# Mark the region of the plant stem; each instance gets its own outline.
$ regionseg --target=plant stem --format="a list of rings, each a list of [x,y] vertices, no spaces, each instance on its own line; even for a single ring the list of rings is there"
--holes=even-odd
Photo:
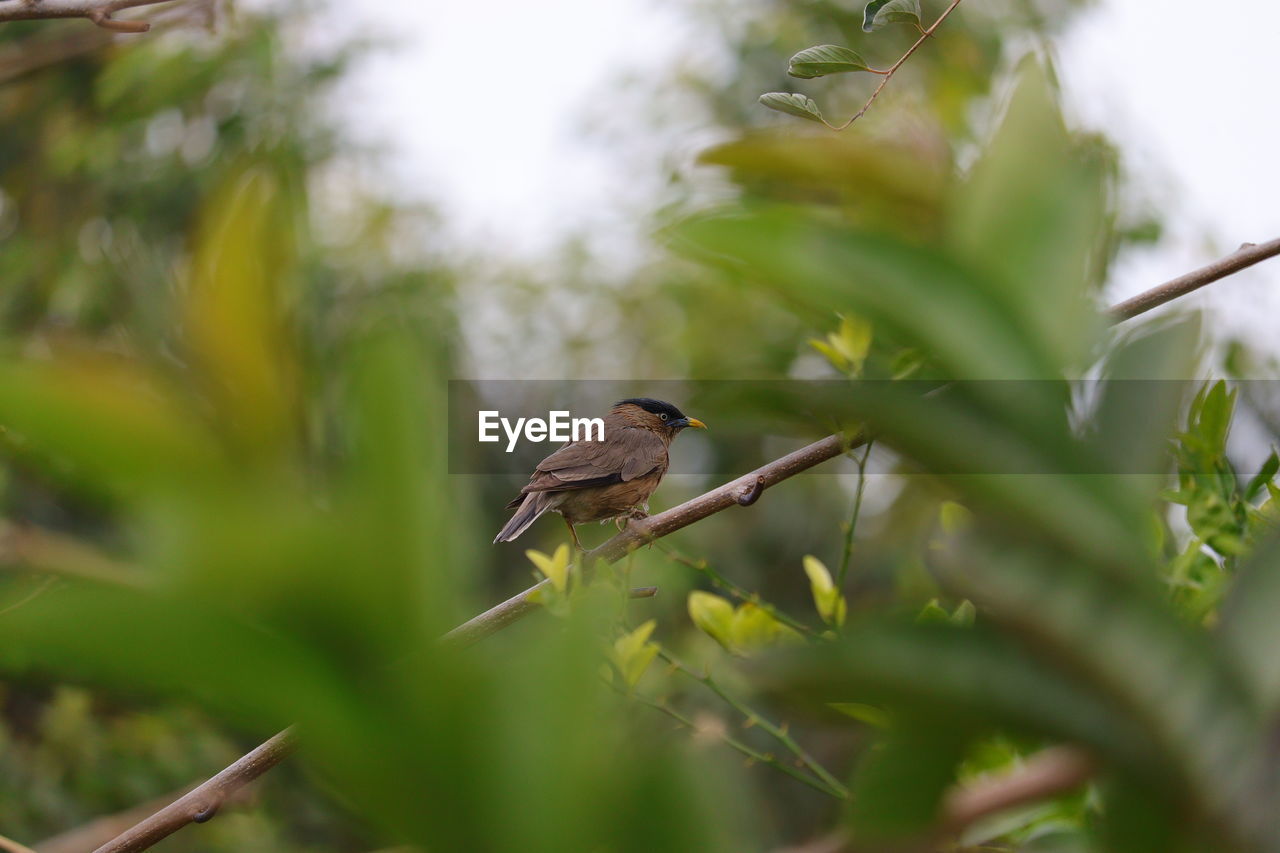
[[[654,546],[672,561],[689,567],[706,575],[712,585],[739,600],[759,607],[779,622],[806,636],[817,638],[819,634],[814,629],[785,613],[772,604],[762,599],[758,593],[750,592],[716,571],[705,559],[692,559],[663,542],[655,542]]]
[[[866,467],[873,440],[868,440],[864,447],[864,451],[860,459],[854,457],[858,467],[858,478],[851,515],[846,527],[840,564],[838,569],[836,583],[837,588],[843,590],[845,580],[850,562],[857,522],[860,514],[866,483]]]
[[[841,131],[848,127],[867,112],[894,74],[934,32],[958,6],[961,0],[954,0],[931,26],[924,30],[919,38],[883,75],[881,81],[863,107],[847,121],[838,127],[823,121],[826,126],[832,130]]]
[[[786,774],[808,786],[838,799],[844,799],[848,793],[832,788],[824,782],[805,773],[769,754],[759,752],[743,742],[722,731],[716,735],[723,743],[739,752],[749,759],[772,767]],[[706,730],[694,721],[664,702],[652,699],[639,694],[631,694],[631,698],[647,706],[660,711],[696,733]]]
[[[674,668],[702,684],[744,717],[748,725],[758,726],[792,752],[796,758],[830,789],[829,793],[841,799],[849,799],[849,790],[797,743],[785,727],[776,725],[727,691],[706,671],[700,674],[677,659],[660,645],[657,653]]]

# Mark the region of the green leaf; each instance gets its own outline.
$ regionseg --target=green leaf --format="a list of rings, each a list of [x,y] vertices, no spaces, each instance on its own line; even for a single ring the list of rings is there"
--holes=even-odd
[[[825,623],[834,627],[839,627],[844,624],[847,611],[846,601],[834,583],[827,567],[815,557],[808,555],[803,558],[803,567],[810,581],[811,590],[816,609]]]
[[[770,646],[781,640],[788,638],[796,638],[794,631],[779,622],[767,611],[752,602],[744,602],[734,611],[729,630],[729,635],[731,650],[745,654]]]
[[[931,722],[894,730],[870,751],[857,768],[851,788],[853,806],[851,831],[861,842],[871,844],[918,836],[935,824],[943,795],[954,781],[956,768],[962,759],[968,738],[951,727],[937,725]]]
[[[861,56],[849,48],[835,45],[819,45],[800,51],[790,59],[788,74],[801,79],[809,79],[832,74],[871,70],[869,66]]]
[[[1252,500],[1263,491],[1267,483],[1271,482],[1280,469],[1280,456],[1273,447],[1271,454],[1266,459],[1258,473],[1247,484],[1244,491],[1245,500]]]
[[[549,579],[556,590],[561,593],[565,592],[568,584],[569,566],[569,549],[567,544],[561,544],[556,550],[554,554],[549,556],[542,552],[531,549],[526,551],[526,556],[536,567],[543,577]]]
[[[1239,569],[1234,585],[1222,607],[1220,615],[1221,637],[1243,671],[1252,690],[1267,711],[1273,712],[1280,707],[1280,655],[1276,651],[1280,646],[1280,563],[1280,535],[1274,534],[1259,545]]]
[[[688,611],[693,623],[727,649],[733,648],[732,632],[734,617],[734,609],[731,603],[725,599],[710,593],[695,590],[689,594],[687,604]]]
[[[1032,735],[1060,738],[1090,745],[1120,764],[1149,769],[1156,756],[1148,733],[1105,698],[1083,687],[1073,676],[1049,665],[988,626],[960,627],[950,624],[907,624],[877,621],[851,624],[837,641],[765,658],[760,668],[760,685],[776,693],[816,702],[824,710],[834,703],[873,704],[886,707],[890,713],[907,712],[914,720],[931,719],[941,725],[977,730],[999,726]]]
[[[818,107],[812,99],[800,94],[775,92],[761,95],[759,99],[760,103],[767,108],[820,123],[826,123]]]
[[[1093,294],[1105,227],[1105,177],[1103,157],[1084,149],[1065,127],[1048,72],[1035,61],[1025,62],[1002,124],[957,193],[947,224],[952,247],[979,274],[993,296],[1009,308],[1009,322],[1034,335],[1055,361],[1071,370],[1090,358],[1103,326]]]
[[[892,716],[885,710],[876,706],[863,703],[849,702],[835,702],[828,704],[832,709],[854,719],[876,728],[887,729],[892,723]]]
[[[1011,548],[1006,537],[999,541],[971,540],[941,556],[933,568],[947,590],[970,598],[983,610],[984,620],[1020,638],[1040,656],[1073,677],[1095,695],[1104,696],[1145,732],[1144,740],[1157,746],[1161,759],[1144,773],[1166,774],[1169,782],[1183,788],[1204,812],[1259,832],[1271,812],[1259,805],[1272,795],[1259,781],[1264,776],[1263,718],[1235,661],[1200,628],[1187,625],[1165,603],[1163,591],[1146,575],[1121,575],[1097,571],[1054,556],[1050,551]],[[1238,793],[1224,798],[1226,790]]]
[[[864,19],[862,27],[865,32],[872,32],[880,29],[889,23],[906,23],[921,27],[921,12],[919,0],[873,0],[864,8]]]
[[[618,638],[614,643],[612,651],[612,659],[628,687],[633,689],[658,653],[658,646],[648,641],[656,626],[657,621],[650,619],[632,631]]]

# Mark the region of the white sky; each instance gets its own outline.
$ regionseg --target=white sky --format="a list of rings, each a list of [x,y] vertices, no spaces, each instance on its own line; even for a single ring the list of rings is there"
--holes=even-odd
[[[388,34],[401,45],[361,64],[344,93],[341,110],[360,138],[386,146],[386,172],[405,197],[437,202],[457,236],[473,244],[528,255],[555,244],[557,237],[595,220],[600,210],[644,190],[645,180],[582,139],[582,117],[589,99],[623,74],[656,68],[688,44],[688,31],[673,0],[490,0],[484,4],[449,0],[380,0],[376,3],[342,4],[342,25]],[[1168,216],[1170,232],[1159,249],[1126,257],[1116,270],[1113,292],[1119,298],[1158,283],[1249,241],[1280,237],[1280,109],[1280,54],[1273,42],[1280,30],[1280,4],[1272,0],[1236,0],[1229,15],[1207,13],[1203,0],[1100,0],[1060,45],[1061,70],[1071,109],[1085,124],[1102,129],[1125,146],[1128,164],[1147,184],[1151,197]],[[1259,270],[1210,289],[1205,302],[1221,309],[1223,321],[1280,351],[1280,267]]]

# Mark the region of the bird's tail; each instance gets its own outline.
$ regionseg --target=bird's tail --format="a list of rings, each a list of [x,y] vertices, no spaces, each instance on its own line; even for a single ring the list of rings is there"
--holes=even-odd
[[[493,540],[495,544],[515,540],[545,512],[551,508],[551,502],[546,500],[546,494],[541,492],[534,492],[526,495],[515,513]]]

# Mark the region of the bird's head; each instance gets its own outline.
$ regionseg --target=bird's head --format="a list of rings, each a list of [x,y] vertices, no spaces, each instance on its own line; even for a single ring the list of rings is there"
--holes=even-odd
[[[680,410],[670,403],[649,398],[630,398],[614,403],[613,411],[625,417],[638,426],[673,437],[686,427],[706,429],[706,425],[700,420],[686,416]]]

